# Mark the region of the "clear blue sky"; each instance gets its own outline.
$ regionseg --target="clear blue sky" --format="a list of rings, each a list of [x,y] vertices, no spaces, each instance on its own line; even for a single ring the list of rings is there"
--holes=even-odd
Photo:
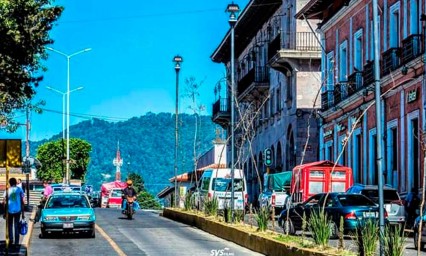
[[[86,48],[93,50],[72,57],[70,65],[70,91],[83,85],[84,89],[70,93],[71,125],[86,120],[91,116],[105,119],[109,121],[122,121],[135,116],[141,116],[148,112],[175,112],[175,76],[173,57],[178,53],[184,60],[180,74],[180,112],[188,112],[188,104],[183,97],[185,90],[184,78],[192,76],[198,81],[205,80],[200,90],[200,102],[207,107],[205,114],[211,115],[211,107],[215,100],[214,86],[225,74],[224,66],[211,61],[210,56],[219,44],[229,29],[228,19],[230,15],[224,12],[231,0],[197,1],[192,0],[170,1],[143,1],[139,0],[113,1],[62,0],[55,3],[64,6],[65,10],[50,34],[55,43],[51,47],[69,55]],[[31,117],[32,128],[29,140],[38,140],[47,138],[62,131],[62,95],[46,89],[46,85],[66,93],[67,64],[65,56],[49,51],[49,58],[45,65],[48,69],[44,76],[44,80],[37,89],[36,99],[46,99],[45,112],[40,115],[33,113]],[[15,134],[7,137],[25,139],[25,130],[22,126]],[[248,0],[233,1],[242,9],[248,4]],[[20,122],[26,121],[21,117]]]

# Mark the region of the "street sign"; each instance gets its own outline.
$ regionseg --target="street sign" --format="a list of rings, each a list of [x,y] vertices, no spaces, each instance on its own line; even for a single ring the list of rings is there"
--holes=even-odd
[[[0,167],[6,167],[6,160],[8,160],[8,166],[11,167],[21,167],[22,163],[22,156],[21,145],[22,141],[19,139],[0,139]]]
[[[265,166],[271,166],[272,164],[272,150],[270,148],[266,148],[264,151],[265,158],[264,162]]]

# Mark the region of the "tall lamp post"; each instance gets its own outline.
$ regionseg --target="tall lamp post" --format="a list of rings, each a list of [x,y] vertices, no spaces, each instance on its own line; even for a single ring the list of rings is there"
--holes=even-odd
[[[234,67],[234,28],[237,21],[237,15],[240,10],[238,5],[233,3],[227,5],[226,12],[230,13],[229,22],[231,29],[231,55],[230,59],[231,85],[231,91],[230,95],[231,101],[231,132],[231,203],[231,214],[232,222],[234,222],[234,175],[235,169],[234,164],[235,160],[234,145],[234,129],[235,101],[236,96],[235,94]]]
[[[50,87],[51,86],[46,86],[47,89],[55,92],[62,95],[62,139],[65,140],[65,104],[66,100],[65,97],[67,93],[67,92],[63,92],[54,88]],[[78,90],[82,90],[84,87],[81,86],[77,88],[70,91],[69,92],[70,93]]]
[[[179,87],[179,73],[181,66],[181,62],[183,62],[183,58],[179,55],[176,55],[173,59],[174,64],[175,62],[176,80],[176,96],[175,117],[175,151],[174,172],[174,176],[175,190],[174,195],[175,193],[175,198],[174,203],[176,208],[178,205],[178,200],[177,179],[178,159],[178,99],[179,93],[178,95]]]
[[[57,50],[50,47],[45,48],[49,50],[66,57],[67,61],[67,94],[66,92],[67,100],[66,99],[67,107],[67,126],[66,139],[67,143],[66,162],[66,172],[65,183],[69,185],[70,173],[70,147],[69,138],[70,116],[70,59],[75,56],[82,53],[87,52],[91,50],[91,48],[87,48],[68,55],[62,52]]]

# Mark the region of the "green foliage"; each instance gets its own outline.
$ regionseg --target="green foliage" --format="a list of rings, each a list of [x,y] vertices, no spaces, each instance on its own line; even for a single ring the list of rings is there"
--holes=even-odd
[[[244,210],[234,210],[234,218],[235,222],[240,222],[244,221],[244,217],[245,213]]]
[[[142,210],[143,209],[157,209],[157,210],[161,209],[161,205],[159,203],[154,197],[153,195],[146,191],[141,191],[137,196],[137,200]]]
[[[190,200],[194,200],[191,197],[192,194],[191,193],[187,193],[185,194],[184,205],[184,210],[186,211],[190,211],[188,210],[192,209],[192,201]]]
[[[269,207],[260,207],[258,211],[255,211],[255,219],[257,222],[259,231],[263,231],[267,230],[269,221],[271,216],[270,217],[270,212]]]
[[[117,141],[120,141],[120,150],[123,161],[121,171],[123,179],[131,173],[135,173],[143,177],[144,189],[155,195],[163,189],[171,184],[169,179],[174,176],[175,122],[175,115],[168,113],[162,113],[158,114],[148,113],[146,115],[135,117],[123,122],[108,122],[97,119],[90,120],[79,123],[70,127],[70,132],[73,137],[88,141],[92,146],[90,154],[90,161],[85,178],[86,184],[92,184],[95,190],[100,190],[101,183],[114,181],[116,170],[112,163],[117,151]],[[195,115],[179,114],[179,144],[178,175],[193,169],[193,150],[195,129],[194,125]],[[201,155],[213,147],[212,141],[214,140],[216,126],[211,120],[211,116],[198,116],[200,126],[197,130],[200,147],[199,151]],[[31,142],[31,150],[36,150],[38,146],[48,141],[44,140],[37,142]],[[62,135],[58,134],[49,140],[61,139]]]
[[[340,218],[339,228],[339,232],[338,236],[339,240],[338,247],[341,251],[342,250],[344,249],[344,218],[342,215]]]
[[[39,146],[36,158],[42,163],[42,167],[37,170],[37,178],[43,180],[53,180],[56,182],[62,181],[66,174],[66,142],[61,139],[54,141],[45,143]],[[72,138],[70,141],[70,179],[76,179],[83,180],[90,160],[89,154],[92,148],[90,144],[85,140]]]
[[[217,216],[218,208],[218,201],[216,197],[214,197],[211,199],[210,199],[206,197],[204,200],[205,200],[204,207],[204,213],[208,216]]]
[[[364,223],[357,228],[357,231],[355,236],[356,242],[358,246],[358,252],[360,255],[371,256],[375,255],[379,238],[379,234],[380,232],[379,227],[376,221],[369,219],[367,219]]]
[[[388,226],[386,228],[384,234],[384,255],[387,256],[400,256],[404,255],[405,245],[405,240],[406,240],[404,236],[403,227],[402,227],[398,225],[396,227]]]
[[[40,74],[44,69],[41,64],[42,59],[46,59],[47,55],[45,46],[54,42],[49,36],[49,32],[63,11],[62,7],[54,6],[52,0],[15,0],[13,1],[0,1],[0,87],[2,88],[0,92],[0,122],[10,124],[7,128],[9,131],[13,131],[14,124],[13,119],[13,112],[18,109],[22,109],[35,93],[34,87],[37,87],[42,78]]]
[[[132,180],[133,184],[133,188],[134,187],[136,191],[140,192],[144,191],[144,183],[143,179],[139,174],[135,173],[130,173],[127,178],[128,181],[128,179]]]
[[[320,211],[312,211],[311,214],[309,221],[309,227],[311,234],[312,232],[312,237],[314,241],[314,243],[324,248],[327,248],[331,233],[330,226],[330,222],[328,218],[326,213],[322,210]]]

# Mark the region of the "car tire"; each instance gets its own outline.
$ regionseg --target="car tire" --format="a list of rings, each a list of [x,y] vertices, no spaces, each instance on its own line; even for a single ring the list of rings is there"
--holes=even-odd
[[[95,238],[96,236],[95,229],[92,229],[89,233],[89,237],[91,238]]]
[[[338,233],[338,229],[336,223],[334,221],[330,221],[329,225],[330,231],[330,239],[337,239],[339,234]]]
[[[48,233],[43,229],[41,229],[41,233],[39,234],[39,238],[43,239],[41,238],[47,238],[48,237]]]
[[[415,230],[413,238],[414,242],[414,246],[415,250],[418,250],[418,243],[419,233],[416,231]],[[420,243],[420,250],[423,250],[424,248],[425,243],[421,242]]]
[[[291,220],[292,219],[287,219],[283,222],[282,226],[284,234],[294,235],[296,233],[295,230],[293,223]]]

